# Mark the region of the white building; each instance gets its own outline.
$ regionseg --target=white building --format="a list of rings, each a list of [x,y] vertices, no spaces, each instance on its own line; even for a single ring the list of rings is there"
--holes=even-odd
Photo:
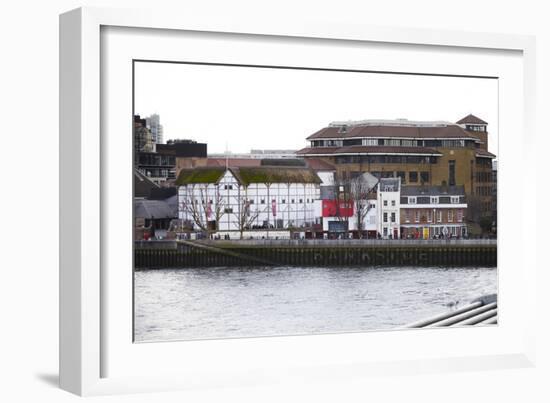
[[[190,225],[194,230],[203,231],[207,229],[224,232],[228,231],[241,232],[249,230],[262,230],[287,231],[291,229],[303,229],[311,227],[315,221],[314,203],[319,197],[320,178],[312,169],[303,167],[271,167],[263,166],[234,168],[216,167],[206,167],[182,170],[177,178],[178,192],[179,218]]]
[[[398,178],[381,178],[378,185],[377,204],[377,224],[378,232],[384,240],[388,238],[399,239],[400,237],[400,200],[401,178],[397,177]]]

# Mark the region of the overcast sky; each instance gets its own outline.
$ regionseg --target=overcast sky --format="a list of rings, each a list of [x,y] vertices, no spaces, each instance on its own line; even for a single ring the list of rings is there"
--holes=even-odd
[[[389,74],[299,70],[245,67],[208,66],[164,63],[150,63],[138,62],[135,66],[135,113],[144,117],[157,112],[164,129],[164,139],[190,139],[208,143],[208,153],[223,153],[227,147],[232,152],[248,152],[252,149],[299,149],[308,145],[305,138],[334,120],[388,119],[405,118],[411,120],[442,120],[455,122],[471,112],[489,123],[489,151],[498,154],[498,80],[492,79],[399,75]]]

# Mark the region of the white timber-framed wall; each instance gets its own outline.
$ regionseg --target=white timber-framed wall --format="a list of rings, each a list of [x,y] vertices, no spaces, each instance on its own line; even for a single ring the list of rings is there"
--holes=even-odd
[[[254,217],[249,224],[249,229],[268,229],[287,230],[291,228],[302,228],[311,227],[315,222],[315,202],[320,196],[319,183],[258,183],[242,184],[230,170],[226,170],[222,177],[215,183],[199,183],[185,184],[178,187],[178,216],[181,220],[195,222],[187,206],[194,199],[201,217],[206,217],[208,208],[210,212],[210,220],[214,220],[216,210],[220,212],[221,216],[217,227],[217,231],[240,231],[240,217],[247,202],[250,210],[248,217]],[[200,230],[194,222],[193,229]]]

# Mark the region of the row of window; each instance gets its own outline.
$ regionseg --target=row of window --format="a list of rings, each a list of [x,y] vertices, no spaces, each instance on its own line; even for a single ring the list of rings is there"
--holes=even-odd
[[[413,212],[406,210],[404,212],[404,219],[405,223],[410,223],[413,219],[415,223],[426,222],[430,223],[433,222],[433,211],[431,210],[423,211],[417,210]],[[456,222],[463,222],[463,210],[456,210],[456,215],[454,210],[447,210],[447,222],[453,222],[456,218]],[[436,213],[436,219],[439,224],[443,221],[443,212],[439,209]]]
[[[390,215],[391,223],[395,223],[396,221],[396,213],[392,211]],[[388,214],[389,213],[385,212],[383,214],[383,222],[386,223],[388,222]]]
[[[493,187],[491,186],[477,186],[476,189],[476,195],[479,196],[492,196],[493,194]]]
[[[290,199],[290,203],[288,204],[302,204],[304,203],[304,199],[300,198],[301,199]],[[205,199],[195,199],[195,202],[199,204],[205,204]],[[310,198],[306,198],[306,204],[310,204],[314,203],[314,199]],[[249,199],[247,203],[251,205],[255,203],[255,199]],[[265,204],[266,202],[266,198],[262,198],[258,200],[260,200],[260,204]],[[287,200],[285,199],[281,199],[280,202],[282,204],[287,204]],[[211,199],[207,201],[209,204],[213,204],[213,200]],[[189,199],[187,199],[187,204],[193,202]],[[272,199],[272,203],[276,203],[276,199]],[[298,200],[297,202],[295,201]]]
[[[314,140],[310,143],[312,147],[332,147],[355,146],[374,146],[419,147],[433,147],[456,148],[462,148],[464,147],[475,148],[475,141],[463,139],[455,140],[427,140],[405,139],[390,139],[368,138],[359,139],[327,140]]]
[[[402,196],[401,199],[401,204],[459,204],[465,200],[461,200],[461,196]]]
[[[337,164],[354,164],[358,163],[379,164],[437,164],[437,157],[433,156],[417,156],[383,155],[372,155],[364,156],[350,155],[348,156],[337,156],[335,160]]]
[[[491,172],[486,172],[488,171],[484,172],[476,172],[476,178],[477,182],[492,182],[493,180],[493,173]]]

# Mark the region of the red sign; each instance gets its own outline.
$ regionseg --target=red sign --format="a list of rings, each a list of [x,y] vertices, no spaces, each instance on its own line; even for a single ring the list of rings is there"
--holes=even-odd
[[[274,198],[272,201],[272,212],[274,218],[276,215],[276,201]]]
[[[322,200],[322,217],[352,217],[354,209],[353,201]]]

